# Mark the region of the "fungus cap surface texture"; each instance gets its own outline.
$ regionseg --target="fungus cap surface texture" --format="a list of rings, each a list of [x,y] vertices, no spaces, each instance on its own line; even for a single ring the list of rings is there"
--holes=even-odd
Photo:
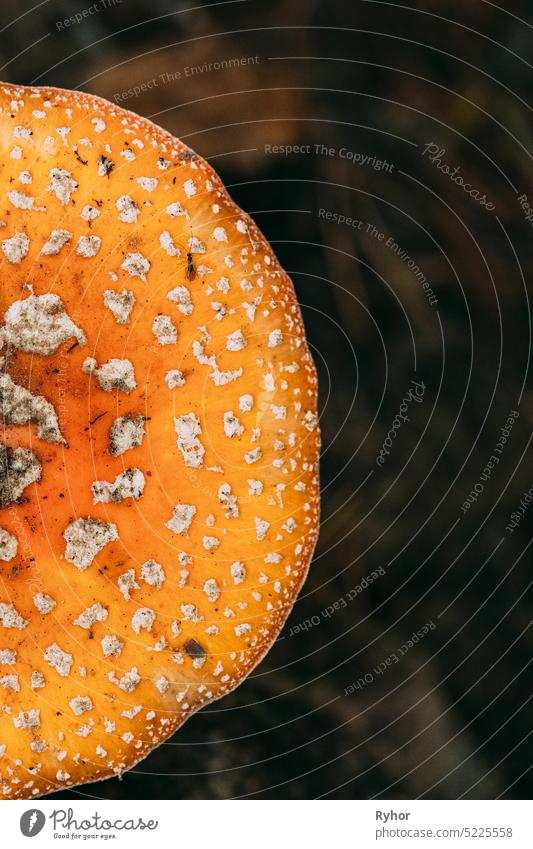
[[[0,86],[1,179],[0,218],[0,394],[3,422],[0,465],[0,797],[28,798],[121,773],[142,759],[198,709],[238,686],[276,639],[306,575],[317,536],[319,507],[316,378],[292,284],[256,226],[231,200],[211,167],[182,143],[148,121],[90,95],[54,89]]]

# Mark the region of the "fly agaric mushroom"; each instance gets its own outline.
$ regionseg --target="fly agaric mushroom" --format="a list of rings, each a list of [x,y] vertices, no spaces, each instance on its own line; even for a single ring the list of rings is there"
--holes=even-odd
[[[136,764],[200,708],[235,688],[263,657],[279,633],[305,578],[318,529],[318,449],[316,378],[292,284],[253,222],[233,203],[210,166],[179,141],[155,125],[98,98],[77,92],[0,85],[1,181],[0,395],[4,427],[0,461],[0,784],[2,798],[31,797],[121,773]]]

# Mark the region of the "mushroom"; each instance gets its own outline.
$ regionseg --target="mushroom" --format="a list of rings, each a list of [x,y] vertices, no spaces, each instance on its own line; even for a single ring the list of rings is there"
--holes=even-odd
[[[202,707],[237,687],[264,656],[279,633],[306,576],[317,535],[319,511],[317,381],[292,283],[254,223],[231,200],[211,167],[184,144],[150,122],[91,95],[63,90],[0,85],[2,207],[0,211],[0,396],[4,426],[0,457],[0,790],[2,798],[29,798],[122,773],[136,764]]]

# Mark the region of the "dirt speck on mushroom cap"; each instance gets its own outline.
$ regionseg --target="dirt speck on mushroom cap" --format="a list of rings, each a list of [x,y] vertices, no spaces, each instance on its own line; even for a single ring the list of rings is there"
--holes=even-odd
[[[17,386],[28,408],[6,416],[2,449],[6,458],[31,456],[40,473],[17,478],[15,499],[8,499],[9,479],[0,511],[2,554],[0,561],[0,678],[5,678],[0,719],[0,797],[31,797],[123,772],[143,758],[197,710],[237,686],[265,654],[277,636],[305,578],[319,528],[317,380],[292,284],[256,226],[231,200],[212,168],[183,144],[147,120],[80,92],[0,85],[1,152],[0,251],[4,281],[0,290],[0,367],[6,386]],[[56,439],[43,439],[42,409],[55,425]],[[144,486],[124,486],[133,471]],[[103,488],[113,494],[119,485],[120,497],[95,497]]]

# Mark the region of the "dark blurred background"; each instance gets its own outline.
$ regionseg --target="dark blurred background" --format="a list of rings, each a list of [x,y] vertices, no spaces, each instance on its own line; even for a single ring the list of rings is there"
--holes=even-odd
[[[214,4],[185,0],[45,0],[34,7],[24,0],[2,0],[0,27],[2,76],[7,81],[77,88],[103,96],[158,122],[212,162],[238,203],[255,217],[295,282],[321,379],[323,524],[309,579],[276,646],[248,681],[233,694],[192,718],[180,732],[125,777],[58,794],[56,798],[496,798],[531,797],[532,602],[531,569],[533,404],[530,365],[530,281],[533,208],[531,90],[532,8],[528,0],[424,0],[400,3],[369,0],[238,0]]]

